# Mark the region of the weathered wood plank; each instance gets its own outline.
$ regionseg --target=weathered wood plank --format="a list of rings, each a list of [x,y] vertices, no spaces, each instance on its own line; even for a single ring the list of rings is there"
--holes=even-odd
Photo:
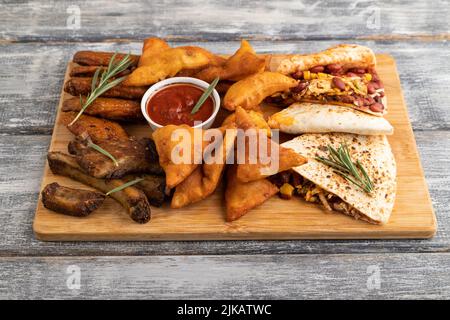
[[[338,255],[287,255],[279,256],[269,255],[249,256],[245,255],[140,257],[136,256],[123,257],[5,258],[0,258],[0,298],[15,299],[119,299],[276,299],[428,299],[447,298],[450,294],[450,278],[447,271],[450,267],[450,253],[443,254],[390,254]]]
[[[406,36],[440,35],[449,37],[449,21],[450,7],[446,1],[377,1],[373,0],[365,1],[342,0],[336,1],[311,0],[293,1],[266,1],[262,0],[244,1],[193,1],[135,1],[77,1],[19,1],[1,2],[2,22],[1,38],[8,41],[100,41],[110,39],[141,39],[148,35],[155,35],[174,39],[207,40],[236,40],[242,37],[254,39],[345,39],[358,37],[367,38],[383,35],[387,38]]]
[[[336,253],[427,252],[442,252],[450,250],[450,220],[448,206],[450,199],[450,183],[448,150],[450,150],[450,131],[418,131],[416,136],[425,172],[438,221],[438,231],[436,236],[431,240],[345,241],[199,241],[189,242],[185,241],[169,242],[69,242],[65,243],[51,242],[41,242],[35,239],[32,230],[32,223],[50,136],[1,136],[0,143],[0,221],[0,256],[15,256],[19,255],[34,256],[63,255],[153,255],[222,254],[265,254],[306,253]]]
[[[3,75],[0,79],[0,105],[0,133],[13,134],[50,134],[53,127],[56,110],[67,62],[77,50],[111,50],[139,52],[142,44],[134,41],[133,43],[101,43],[56,45],[24,44],[0,45],[0,65]],[[396,59],[410,116],[414,130],[439,129],[450,129],[450,116],[447,91],[450,86],[450,67],[448,60],[449,42],[401,42],[357,41],[373,48],[376,52],[391,53]],[[271,52],[310,52],[323,49],[339,42],[335,41],[282,42],[258,42],[252,42],[258,52],[264,53]],[[238,42],[206,42],[201,45],[215,52],[232,53],[238,46]]]

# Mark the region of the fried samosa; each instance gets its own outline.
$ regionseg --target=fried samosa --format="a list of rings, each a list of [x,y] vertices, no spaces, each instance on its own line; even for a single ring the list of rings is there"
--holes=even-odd
[[[230,156],[230,151],[234,148],[234,144],[237,133],[237,129],[228,129],[225,132],[221,145],[216,150],[214,154],[214,159],[205,159],[205,163],[195,169],[193,173],[177,186],[171,202],[171,208],[180,208],[195,202],[202,200],[214,192],[218,185],[227,161],[227,156]]]
[[[234,165],[228,168],[227,177],[227,184],[225,194],[226,216],[226,220],[230,222],[240,218],[250,210],[260,205],[273,196],[278,193],[278,188],[268,180],[264,179],[248,182],[242,182],[237,179],[237,166]]]
[[[235,110],[239,106],[247,110],[249,109],[253,109],[259,105],[264,99],[276,93],[286,91],[296,86],[298,82],[292,78],[279,73],[266,71],[264,72],[255,74],[233,84],[227,92],[224,98],[223,103],[224,108],[231,111]]]
[[[237,174],[237,179],[244,182],[254,181],[303,164],[307,162],[307,159],[290,149],[282,147],[277,143],[269,138],[259,134],[258,126],[253,118],[243,108],[239,107],[236,110],[236,123],[237,127],[244,130],[242,140],[238,139],[238,143],[245,143],[244,157],[238,159]],[[257,148],[255,155],[251,149],[251,139],[255,140]],[[266,154],[262,154],[263,144],[266,144]]]
[[[153,137],[159,157],[159,163],[164,170],[166,175],[166,184],[168,188],[172,188],[176,186],[188,177],[202,162],[203,147],[207,145],[203,140],[203,129],[195,129],[187,125],[168,125],[153,131]]]

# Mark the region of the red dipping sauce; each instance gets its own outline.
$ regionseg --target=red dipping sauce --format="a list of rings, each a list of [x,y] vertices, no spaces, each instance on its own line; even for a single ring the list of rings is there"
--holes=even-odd
[[[148,114],[153,121],[163,126],[171,124],[177,125],[184,124],[192,126],[194,125],[194,121],[206,121],[213,114],[214,108],[214,101],[210,95],[207,99],[195,114],[190,113],[204,92],[204,90],[196,86],[189,84],[174,84],[163,88],[157,92],[148,100],[146,105]]]

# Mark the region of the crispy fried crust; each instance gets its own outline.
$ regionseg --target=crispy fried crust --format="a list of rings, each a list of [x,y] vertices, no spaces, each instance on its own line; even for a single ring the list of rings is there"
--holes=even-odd
[[[307,162],[307,159],[290,149],[281,146],[269,138],[262,140],[265,137],[260,135],[255,130],[253,135],[249,133],[249,129],[257,129],[262,126],[257,122],[258,118],[254,116],[252,117],[250,114],[240,107],[238,107],[235,112],[236,116],[236,123],[237,127],[243,129],[249,135],[245,137],[245,157],[243,162],[237,166],[237,179],[243,182],[247,182],[261,179],[279,172],[287,170],[293,167],[299,166]],[[267,144],[267,155],[258,153],[256,156],[256,161],[251,161],[251,159],[254,155],[250,153],[250,138],[256,139],[258,147],[259,145],[265,143]],[[264,161],[262,156],[267,156],[270,160],[268,164],[265,158]]]
[[[113,98],[97,98],[84,112],[84,114],[101,117],[102,118],[118,121],[134,121],[143,120],[143,118],[139,101]],[[71,111],[81,111],[81,106],[80,99],[77,97],[64,100],[62,107],[62,111],[66,112]],[[82,97],[83,101],[85,101],[86,97]]]
[[[138,100],[142,98],[148,88],[147,86],[126,86],[122,84],[118,84],[118,85],[114,87],[102,94],[102,97],[107,97],[129,99],[134,99]],[[73,77],[66,82],[64,86],[64,91],[74,96],[84,95],[84,96],[89,94],[91,90],[91,86],[92,78],[80,77]]]
[[[268,180],[262,179],[246,183],[238,181],[236,174],[236,166],[234,165],[227,170],[227,185],[225,193],[226,215],[226,220],[230,222],[240,218],[252,209],[260,205],[270,198],[278,192],[278,188]]]
[[[79,189],[70,188],[62,186],[55,182],[47,185],[42,191],[42,200],[43,204],[47,209],[67,215],[81,217],[88,216],[91,212],[95,210],[104,202],[105,196],[104,194],[98,192]]]
[[[73,62],[77,63],[81,65],[92,66],[107,66],[111,59],[114,54],[113,52],[109,52],[87,51],[79,51],[74,54]],[[132,62],[132,66],[136,66],[140,57],[136,55],[129,55]],[[119,62],[127,54],[118,53],[115,58],[115,62]]]
[[[68,177],[95,188],[105,193],[124,184],[127,181],[116,179],[111,179],[107,180],[95,178],[85,173],[72,156],[59,152],[49,152],[47,157],[50,168],[54,174],[62,175]],[[133,186],[131,186],[119,191],[111,194],[110,196],[121,204],[126,209],[129,216],[135,221],[139,223],[147,223],[151,218],[151,212],[150,205],[144,193],[144,192]]]
[[[108,140],[119,139],[129,139],[129,137],[125,130],[118,124],[114,122],[86,115],[81,115],[79,119],[73,124],[69,126],[70,122],[76,117],[77,113],[75,112],[65,112],[61,114],[61,120],[63,124],[67,126],[68,130],[72,133],[77,136],[86,133],[88,134],[94,143],[98,143],[102,141]]]

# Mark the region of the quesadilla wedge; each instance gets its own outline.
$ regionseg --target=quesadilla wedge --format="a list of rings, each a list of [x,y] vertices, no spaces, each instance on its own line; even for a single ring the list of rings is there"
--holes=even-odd
[[[268,122],[269,126],[273,129],[278,129],[283,132],[291,134],[312,133],[320,133],[337,132],[358,134],[365,135],[389,135],[393,134],[393,127],[385,118],[372,115],[349,108],[335,105],[325,105],[313,103],[295,103],[287,108],[269,117]]]
[[[386,136],[368,136],[340,133],[332,133],[328,134],[305,134],[287,142],[281,145],[292,149],[309,159],[307,164],[292,169],[302,178],[296,180],[295,186],[299,195],[304,197],[306,201],[321,203],[326,209],[340,212],[353,217],[375,224],[384,224],[388,222],[395,201],[396,185],[396,164]],[[337,148],[341,144],[345,144],[348,148],[352,161],[359,161],[364,168],[373,185],[373,190],[368,193],[347,180],[339,174],[330,166],[318,161],[316,157],[329,157],[327,146]]]
[[[282,98],[286,101],[314,102],[341,105],[379,116],[387,114],[387,101],[385,96],[384,87],[375,69],[376,59],[372,50],[366,47],[357,45],[339,45],[318,53],[306,55],[294,55],[281,61],[277,69],[280,73],[290,76],[299,81],[298,85],[290,90],[289,94],[281,93]]]

